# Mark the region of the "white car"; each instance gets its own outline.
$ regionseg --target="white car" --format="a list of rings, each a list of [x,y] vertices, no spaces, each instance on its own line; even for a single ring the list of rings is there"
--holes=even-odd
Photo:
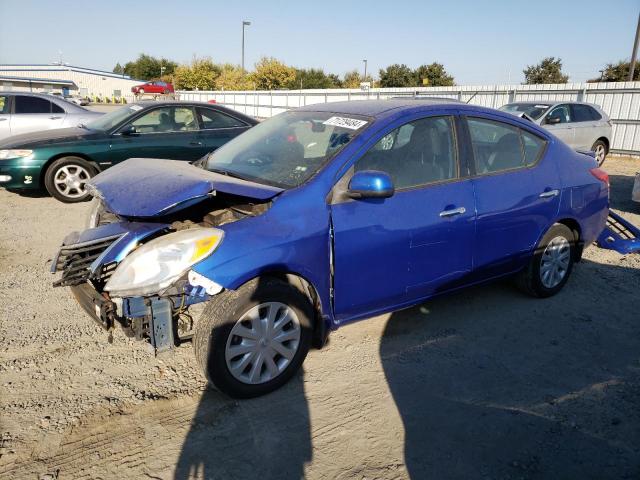
[[[0,140],[15,135],[39,131],[71,127],[87,123],[104,113],[90,111],[58,96],[24,92],[0,92]]]

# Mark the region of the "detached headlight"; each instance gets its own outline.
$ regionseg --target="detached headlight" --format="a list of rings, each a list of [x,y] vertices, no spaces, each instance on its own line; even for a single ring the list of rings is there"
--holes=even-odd
[[[33,152],[32,150],[22,149],[10,149],[6,150],[0,150],[0,160],[13,158],[17,158],[26,157],[30,156]]]
[[[169,286],[188,270],[192,266],[212,254],[221,242],[224,234],[222,230],[211,228],[185,230],[169,234],[153,240],[134,251],[121,262],[105,286],[105,290],[117,297],[130,296],[139,296],[156,293]]]

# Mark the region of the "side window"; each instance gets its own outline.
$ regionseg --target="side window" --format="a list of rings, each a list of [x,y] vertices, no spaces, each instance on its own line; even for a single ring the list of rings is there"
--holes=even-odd
[[[516,127],[500,122],[476,118],[466,118],[472,143],[476,173],[481,174],[492,173],[526,166],[520,139],[520,130]]]
[[[592,107],[588,106],[586,107],[590,110],[591,116],[593,121],[598,121],[602,119],[602,117],[600,113],[595,109]]]
[[[138,133],[160,133],[197,130],[198,128],[192,107],[161,107],[153,110],[143,115],[130,123],[135,128]]]
[[[556,123],[568,123],[573,121],[571,116],[570,109],[568,105],[560,105],[556,107],[548,114],[547,119],[552,118],[557,118],[561,119]]]
[[[198,112],[204,129],[230,128],[247,126],[244,123],[230,116],[214,110],[205,108],[198,107]]]
[[[535,135],[522,130],[521,129],[522,141],[524,149],[525,164],[528,166],[535,164],[539,158],[543,151],[546,144],[545,140]]]
[[[52,113],[65,113],[65,111],[63,108],[56,104],[52,102],[51,105],[52,109]]]
[[[9,98],[5,96],[0,96],[0,114],[8,114],[9,112]]]
[[[358,161],[355,166],[355,171],[368,170],[376,170],[388,173],[392,179],[396,189],[415,187],[458,177],[457,159],[455,137],[452,117],[430,117],[414,121],[399,127],[383,137],[362,157]]]
[[[46,114],[51,113],[51,102],[45,99],[37,97],[23,96],[18,95],[14,99],[15,105],[14,110],[16,114]]]
[[[592,112],[596,113],[592,108],[586,105],[576,104],[571,105],[572,111],[572,117],[574,122],[581,122],[594,121],[595,119]]]

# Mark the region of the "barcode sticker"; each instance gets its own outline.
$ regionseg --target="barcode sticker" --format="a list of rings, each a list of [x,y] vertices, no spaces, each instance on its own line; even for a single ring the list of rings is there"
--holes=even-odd
[[[367,121],[356,119],[351,118],[341,117],[334,116],[322,123],[325,125],[330,125],[356,130],[368,123]]]

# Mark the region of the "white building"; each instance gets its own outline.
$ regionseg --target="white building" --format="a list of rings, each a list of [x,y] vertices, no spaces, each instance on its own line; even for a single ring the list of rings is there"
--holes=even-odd
[[[12,90],[42,92],[55,92],[77,94],[84,97],[89,96],[110,97],[132,96],[131,87],[146,82],[139,80],[135,80],[126,75],[122,75],[104,71],[67,65],[53,64],[0,64],[0,90]]]

